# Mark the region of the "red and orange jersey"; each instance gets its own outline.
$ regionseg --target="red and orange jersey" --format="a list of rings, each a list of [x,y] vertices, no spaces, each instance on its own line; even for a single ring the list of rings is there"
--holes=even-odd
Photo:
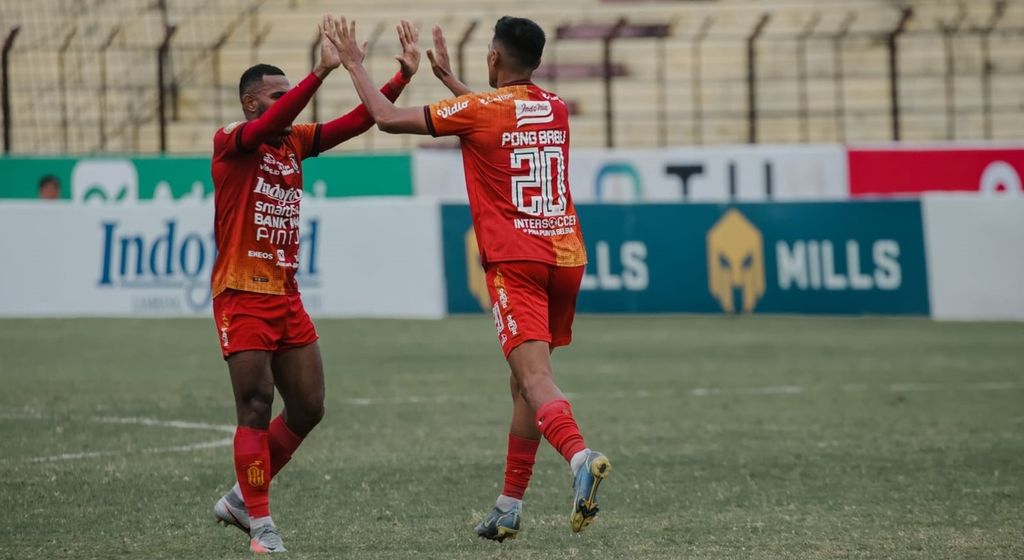
[[[295,275],[298,268],[300,205],[303,193],[301,160],[316,155],[317,138],[320,124],[294,125],[279,147],[264,143],[251,151],[243,149],[240,141],[245,122],[226,126],[215,134],[212,173],[215,190],[215,231],[218,253],[213,269],[211,282],[212,295],[216,296],[227,289],[270,294],[298,293]]]
[[[559,266],[581,266],[587,262],[581,230],[569,187],[568,170],[569,129],[567,105],[559,97],[532,84],[524,82],[507,86],[492,92],[468,94],[425,107],[426,121],[432,136],[460,136],[470,208],[483,263],[520,260],[541,262]]]

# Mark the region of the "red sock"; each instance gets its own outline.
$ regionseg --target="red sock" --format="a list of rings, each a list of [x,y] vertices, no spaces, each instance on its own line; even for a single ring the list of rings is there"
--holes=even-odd
[[[504,484],[502,495],[518,499],[522,499],[527,488],[531,477],[537,451],[539,446],[540,440],[527,439],[510,433],[508,439],[508,448]]]
[[[568,461],[578,452],[586,448],[585,444],[575,420],[569,402],[565,400],[555,400],[542,405],[537,411],[536,418],[537,426],[551,445]]]
[[[268,428],[270,460],[270,478],[273,479],[277,474],[290,460],[293,454],[302,442],[303,438],[294,433],[286,424],[282,415],[278,415],[271,422]]]
[[[268,431],[239,426],[236,430],[234,441],[234,459],[237,478],[250,517],[255,518],[269,516],[270,454],[268,440]]]

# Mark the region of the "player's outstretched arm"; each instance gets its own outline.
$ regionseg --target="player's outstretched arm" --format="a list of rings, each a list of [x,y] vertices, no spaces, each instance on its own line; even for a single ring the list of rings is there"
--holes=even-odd
[[[427,56],[430,62],[433,73],[454,95],[459,96],[472,93],[469,87],[459,80],[454,74],[452,70],[446,42],[440,25],[435,25],[433,29],[433,35],[434,49],[427,49]]]
[[[340,144],[364,133],[376,123],[363,103],[352,110],[337,118],[324,123],[321,128],[320,147],[321,152],[329,150]],[[403,78],[401,73],[397,73],[378,91],[390,101],[394,102],[402,92],[409,82]]]
[[[326,76],[341,64],[337,50],[330,38],[330,34],[336,26],[333,16],[325,15],[318,26],[321,36],[321,59],[314,71],[295,87],[287,92],[259,117],[246,123],[241,132],[240,145],[245,149],[253,149],[279,135],[281,131],[291,124],[308,103]]]
[[[331,40],[334,41],[341,58],[341,64],[348,70],[356,90],[366,108],[381,130],[392,133],[400,133],[429,134],[422,108],[400,108],[376,89],[368,73],[362,63],[365,55],[365,42],[361,48],[356,40],[356,27],[354,21],[350,23],[342,16],[336,27],[336,33],[331,35]],[[401,63],[406,54],[415,58],[415,63],[418,68],[419,55],[418,46],[418,32],[404,19],[398,27],[400,41],[403,48],[403,56],[398,57]]]
[[[323,124],[321,131],[320,147],[322,151],[326,151],[344,142],[369,130],[373,126],[374,120],[363,103],[353,110],[338,118]],[[402,41],[405,31],[400,23],[396,28],[400,42],[402,42],[402,53],[395,57],[400,66],[400,70],[378,91],[393,103],[402,92],[419,68],[420,54],[415,45],[408,45]],[[336,34],[333,29],[332,35]]]

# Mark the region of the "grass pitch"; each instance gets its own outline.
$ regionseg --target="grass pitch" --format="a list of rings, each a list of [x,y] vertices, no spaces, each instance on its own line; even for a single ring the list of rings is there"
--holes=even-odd
[[[272,509],[292,558],[495,558],[499,559],[584,558],[1024,558],[1024,324],[938,324],[926,320],[668,317],[645,318],[581,317],[574,345],[555,354],[556,379],[572,397],[587,443],[609,455],[616,469],[601,491],[602,514],[584,534],[572,535],[567,522],[571,492],[567,466],[547,445],[541,447],[519,539],[501,544],[479,540],[471,529],[499,492],[508,416],[507,375],[488,316],[439,321],[319,321],[328,379],[327,417],[272,486]],[[0,465],[0,558],[249,558],[242,533],[214,525],[209,509],[233,479],[229,442],[233,408],[226,368],[219,358],[212,320],[0,320],[0,436],[4,442]]]

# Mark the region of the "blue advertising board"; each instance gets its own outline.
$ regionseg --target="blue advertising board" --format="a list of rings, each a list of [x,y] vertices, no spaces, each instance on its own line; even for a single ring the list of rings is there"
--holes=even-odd
[[[920,202],[902,201],[757,203],[743,204],[672,204],[582,205],[577,207],[590,257],[578,304],[580,312],[619,313],[783,313],[806,314],[929,314],[929,301]],[[467,205],[443,205],[442,210],[445,267],[449,313],[475,312],[489,309]]]

